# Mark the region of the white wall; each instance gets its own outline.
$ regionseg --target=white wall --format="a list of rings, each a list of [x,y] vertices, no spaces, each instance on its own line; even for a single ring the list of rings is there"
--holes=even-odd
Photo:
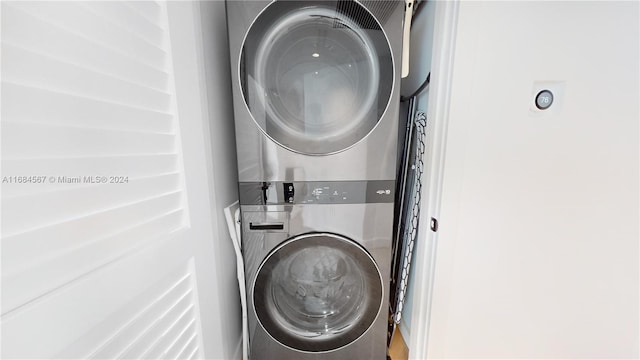
[[[198,153],[193,151],[185,163],[199,169],[200,175],[187,179],[209,189],[207,193],[203,192],[190,194],[208,206],[192,217],[205,216],[211,230],[211,238],[196,243],[196,269],[199,281],[214,286],[204,286],[199,290],[201,319],[204,337],[204,356],[209,359],[239,359],[241,355],[241,313],[234,252],[222,208],[238,200],[235,149],[231,90],[228,60],[228,50],[225,3],[221,1],[199,2],[184,2],[170,2],[168,6],[172,36],[178,103],[182,107],[181,118],[185,121],[196,121],[201,127],[190,126],[191,132],[182,136],[185,148],[193,146],[203,150]],[[201,199],[209,194],[211,198]]]
[[[225,346],[233,346],[232,352],[226,353],[225,359],[239,359],[241,355],[241,311],[236,269],[235,255],[224,217],[223,208],[238,200],[237,168],[230,67],[225,1],[199,1],[204,67],[204,76],[207,93],[206,103],[209,115],[208,128],[211,149],[208,155],[214,182],[210,186],[215,195],[214,211],[217,235],[214,239],[215,253],[219,254],[216,263],[219,284],[216,296],[220,297],[221,305],[220,311],[216,315],[224,326],[222,337]]]
[[[633,2],[461,2],[459,10],[445,166],[428,349],[429,358],[635,358],[639,357],[639,252],[639,46],[639,3]],[[550,82],[558,95],[554,106],[545,112],[530,109],[537,81]]]

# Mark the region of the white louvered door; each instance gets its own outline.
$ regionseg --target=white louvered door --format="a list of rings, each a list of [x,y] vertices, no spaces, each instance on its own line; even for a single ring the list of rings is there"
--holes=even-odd
[[[203,336],[199,313],[198,284],[196,270],[195,242],[209,224],[193,223],[191,196],[207,196],[206,189],[189,188],[189,172],[182,160],[190,155],[182,145],[181,128],[184,121],[178,115],[166,4],[155,2],[2,2],[2,135],[2,358],[203,358]],[[110,183],[113,178],[126,183]]]

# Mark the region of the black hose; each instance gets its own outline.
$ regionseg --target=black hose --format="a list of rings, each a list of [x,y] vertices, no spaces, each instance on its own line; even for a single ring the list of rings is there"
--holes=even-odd
[[[409,96],[401,96],[400,101],[405,102],[414,97],[418,95],[429,85],[430,81],[430,72],[424,81],[416,91]],[[424,7],[424,3],[428,0],[421,0],[417,1],[414,7],[413,18],[415,20],[421,11]],[[415,23],[415,21],[412,21],[411,26],[412,28]]]
[[[426,2],[426,0],[420,0],[419,2],[418,0],[414,6],[414,10],[412,16],[415,19],[419,15],[420,11],[424,8],[424,4],[422,4]],[[411,28],[414,26],[415,22],[413,21],[412,20],[411,27]]]
[[[405,102],[411,99],[412,98],[417,96],[423,92],[430,83],[430,71],[424,81],[417,90],[410,95],[405,97],[406,96],[401,96],[400,99],[401,102]]]

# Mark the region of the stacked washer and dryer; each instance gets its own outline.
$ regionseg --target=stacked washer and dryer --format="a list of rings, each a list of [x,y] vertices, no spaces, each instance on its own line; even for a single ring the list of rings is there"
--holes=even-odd
[[[248,313],[249,353],[251,359],[385,359],[396,169],[400,67],[404,5],[403,1],[305,1],[277,0],[273,1],[227,1],[227,9],[232,67],[244,263]]]

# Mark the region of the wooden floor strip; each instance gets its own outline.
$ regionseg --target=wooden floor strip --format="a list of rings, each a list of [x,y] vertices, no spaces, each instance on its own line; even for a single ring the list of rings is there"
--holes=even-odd
[[[392,360],[408,360],[409,350],[398,326],[394,332],[393,336],[389,350],[389,354]]]

